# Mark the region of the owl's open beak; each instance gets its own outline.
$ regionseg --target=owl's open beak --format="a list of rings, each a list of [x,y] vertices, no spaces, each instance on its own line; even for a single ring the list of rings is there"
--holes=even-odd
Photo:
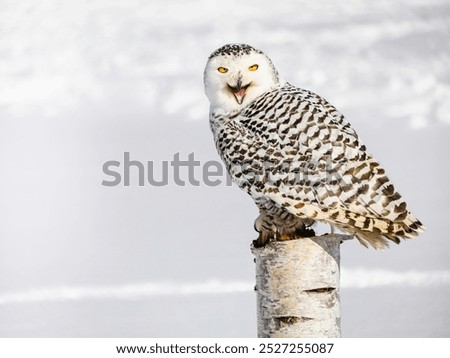
[[[240,82],[239,80],[237,86],[234,86],[234,87],[228,84],[228,87],[232,93],[233,93],[238,104],[242,104],[244,98],[246,93],[247,88],[251,85],[250,84],[249,82],[247,85],[242,86]]]

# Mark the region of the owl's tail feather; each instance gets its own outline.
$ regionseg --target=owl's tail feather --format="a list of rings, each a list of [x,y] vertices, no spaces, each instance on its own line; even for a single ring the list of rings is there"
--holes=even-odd
[[[399,239],[407,239],[416,237],[425,229],[421,222],[415,218],[409,211],[405,218],[401,221],[390,221],[385,219],[365,217],[364,220],[364,225],[358,225],[358,223],[363,222],[354,216],[354,220],[350,226],[343,223],[334,223],[333,225],[337,226],[355,236],[363,246],[368,247],[369,245],[377,249],[384,249],[389,247],[389,243],[392,242],[399,244],[401,240]]]

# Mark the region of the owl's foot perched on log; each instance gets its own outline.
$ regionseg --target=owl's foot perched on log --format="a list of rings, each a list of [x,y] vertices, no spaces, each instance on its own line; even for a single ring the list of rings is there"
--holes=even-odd
[[[271,241],[286,241],[299,239],[301,238],[314,237],[315,233],[313,229],[309,227],[304,226],[301,228],[296,228],[295,231],[289,232],[285,232],[281,234],[278,234],[271,232],[264,231],[259,233],[259,235],[257,239],[253,241],[253,246],[256,248],[262,247],[266,245]]]

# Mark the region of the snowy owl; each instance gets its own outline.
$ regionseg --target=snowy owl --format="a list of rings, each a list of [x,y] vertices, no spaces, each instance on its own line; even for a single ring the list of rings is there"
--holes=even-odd
[[[293,86],[283,81],[269,58],[261,51],[245,44],[228,44],[214,51],[208,59],[204,73],[205,92],[210,102],[210,123],[217,149],[233,181],[253,198],[261,213],[255,221],[255,228],[259,233],[258,239],[254,241],[254,246],[263,246],[271,240],[285,240],[316,235],[310,227],[316,220],[327,223],[353,235],[365,246],[371,245],[376,248],[386,248],[390,240],[398,244],[401,238],[413,238],[423,230],[421,222],[413,216],[380,165],[366,150],[355,131],[342,115],[327,101],[313,92]]]

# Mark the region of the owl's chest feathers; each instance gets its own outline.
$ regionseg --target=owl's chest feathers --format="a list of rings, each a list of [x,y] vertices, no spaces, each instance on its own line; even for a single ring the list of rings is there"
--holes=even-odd
[[[302,124],[294,118],[297,123],[294,126],[289,118],[283,120],[276,116],[271,116],[257,115],[250,117],[236,114],[229,116],[217,116],[213,118],[211,126],[214,134],[216,145],[220,151],[232,151],[233,148],[243,150],[238,146],[244,144],[252,151],[256,151],[261,148],[267,151],[274,152],[279,152],[280,156],[287,157],[300,153],[304,153],[310,149],[300,141],[301,137],[307,139],[308,134],[306,125]]]

